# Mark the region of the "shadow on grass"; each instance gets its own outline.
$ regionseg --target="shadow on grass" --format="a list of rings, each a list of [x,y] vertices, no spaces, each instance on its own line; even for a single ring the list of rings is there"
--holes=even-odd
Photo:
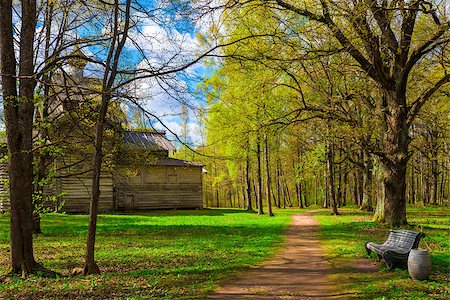
[[[27,280],[29,276],[30,277],[36,279],[36,278],[49,279],[56,279],[60,278],[67,277],[60,273],[45,267],[41,264],[40,263],[36,263],[33,267],[33,272],[26,277],[23,277],[23,275],[18,273],[12,273],[2,274],[0,277],[0,283],[5,284],[10,280]]]
[[[97,230],[100,236],[106,232],[113,235],[120,235],[125,234],[130,235],[141,232],[143,235],[155,231],[163,234],[172,230],[182,232],[189,228],[193,231],[201,235],[209,228],[217,228],[221,227],[224,229],[218,231],[237,231],[242,230],[248,226],[249,231],[253,230],[258,231],[258,227],[261,226],[261,232],[273,225],[269,223],[277,219],[273,219],[263,223],[261,218],[257,217],[254,212],[249,212],[244,210],[224,209],[205,209],[188,211],[184,210],[168,211],[126,212],[102,214],[98,216]],[[43,233],[38,238],[61,237],[66,237],[83,235],[87,230],[87,216],[76,214],[71,215],[67,214],[53,214],[43,219],[42,225]]]
[[[255,214],[255,211],[250,211],[243,209],[233,209],[211,208],[204,208],[202,209],[185,209],[159,210],[137,210],[114,212],[109,212],[104,214],[109,215],[126,215],[149,216],[210,216],[223,216],[227,214]]]
[[[34,275],[41,278],[55,279],[63,277],[65,277],[64,275],[60,273],[49,269],[38,263],[34,268]]]

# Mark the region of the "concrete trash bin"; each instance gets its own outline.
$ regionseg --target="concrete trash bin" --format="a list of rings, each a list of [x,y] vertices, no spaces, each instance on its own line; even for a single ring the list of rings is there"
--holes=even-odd
[[[428,251],[423,249],[411,249],[408,259],[408,270],[411,277],[416,280],[427,280],[431,272],[431,258]]]

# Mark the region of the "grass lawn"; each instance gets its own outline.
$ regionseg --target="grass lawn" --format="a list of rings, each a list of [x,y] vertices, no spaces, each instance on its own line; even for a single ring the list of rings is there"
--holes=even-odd
[[[406,270],[389,271],[385,266],[375,273],[354,272],[350,267],[352,259],[367,256],[364,247],[365,241],[383,242],[387,236],[388,228],[371,221],[372,215],[361,211],[355,208],[340,208],[341,216],[330,216],[329,212],[324,211],[315,215],[322,226],[321,231],[321,238],[328,257],[339,271],[333,274],[332,278],[341,288],[355,292],[358,299],[450,299],[450,235],[450,207],[436,207],[416,208],[410,207],[407,212],[409,225],[404,228],[423,232],[427,235],[420,243],[419,247],[427,249],[431,253],[433,270],[429,281],[413,281]]]
[[[206,209],[191,211],[157,211],[134,214],[103,214],[99,216],[96,250],[96,259],[103,273],[98,276],[69,276],[71,268],[83,266],[84,251],[87,228],[87,215],[49,214],[42,219],[43,234],[35,237],[35,258],[47,268],[58,273],[57,279],[34,275],[28,280],[17,278],[7,278],[0,285],[0,298],[19,298],[36,299],[51,298],[80,299],[125,298],[130,299],[153,298],[180,299],[202,297],[229,276],[260,262],[274,253],[283,242],[283,234],[293,210],[277,211],[274,219],[239,210],[223,209]],[[0,274],[4,274],[8,268],[9,216],[3,214],[0,218]]]

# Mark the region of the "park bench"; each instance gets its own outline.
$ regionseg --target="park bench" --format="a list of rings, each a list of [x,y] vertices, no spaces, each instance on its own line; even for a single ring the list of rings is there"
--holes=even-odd
[[[423,233],[406,230],[390,230],[389,235],[386,241],[382,244],[377,244],[372,242],[368,242],[365,244],[365,248],[369,256],[373,250],[373,252],[377,253],[378,261],[383,259],[390,270],[397,266],[405,266],[411,249],[417,249],[421,238],[422,238],[426,235]]]

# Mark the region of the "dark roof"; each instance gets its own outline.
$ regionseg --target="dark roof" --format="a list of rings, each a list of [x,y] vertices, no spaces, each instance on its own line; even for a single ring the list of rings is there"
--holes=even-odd
[[[168,139],[165,135],[165,132],[153,131],[138,131],[126,130],[123,135],[123,144],[132,149],[143,150],[171,151],[175,151],[176,149]]]
[[[190,167],[202,167],[205,165],[197,163],[173,158],[160,158],[156,160],[155,165],[164,166],[171,166]]]

